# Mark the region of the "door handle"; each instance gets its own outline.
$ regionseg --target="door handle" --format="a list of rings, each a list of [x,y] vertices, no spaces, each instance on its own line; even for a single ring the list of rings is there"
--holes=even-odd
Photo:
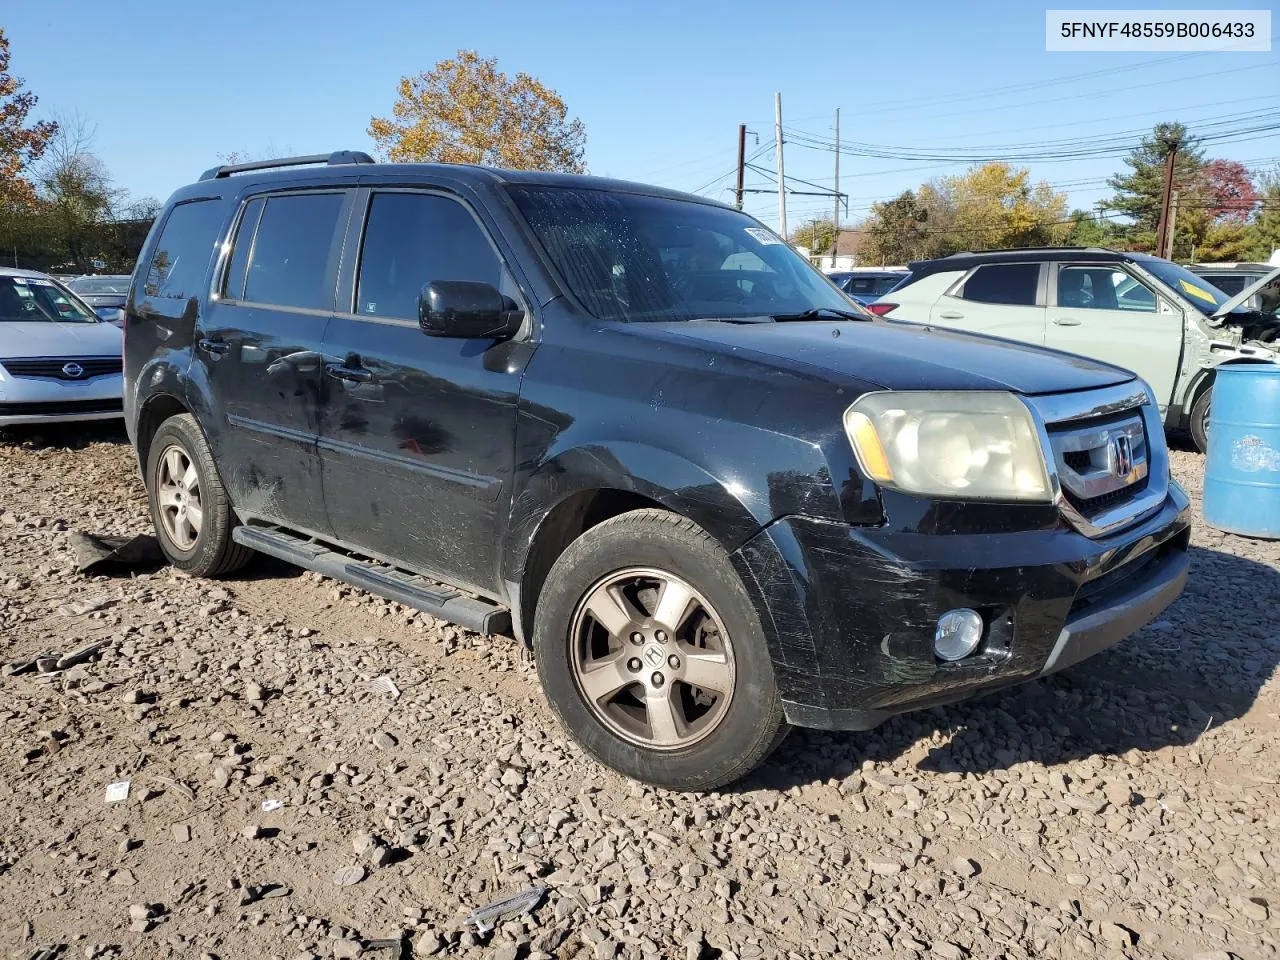
[[[1069,317],[1055,317],[1052,321],[1055,325],[1062,326],[1077,326],[1081,325],[1081,321],[1077,319]]]
[[[230,351],[231,345],[224,340],[208,338],[198,340],[198,347],[215,358],[226,354]]]
[[[365,369],[348,367],[340,364],[326,364],[325,371],[331,377],[345,382],[362,383],[371,381],[373,377],[372,373]]]
[[[938,314],[941,319],[961,319],[965,316],[963,313],[954,311],[943,311]]]

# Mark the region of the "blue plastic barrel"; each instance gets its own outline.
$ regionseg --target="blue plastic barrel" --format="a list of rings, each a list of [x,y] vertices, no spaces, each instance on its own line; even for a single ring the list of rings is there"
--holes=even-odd
[[[1206,522],[1223,531],[1260,538],[1280,539],[1280,363],[1249,363],[1220,366],[1213,384],[1203,496],[1203,511]]]

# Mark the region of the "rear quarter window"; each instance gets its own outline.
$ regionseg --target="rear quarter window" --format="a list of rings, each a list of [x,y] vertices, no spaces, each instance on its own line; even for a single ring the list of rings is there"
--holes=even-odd
[[[960,294],[963,299],[992,304],[1032,306],[1036,304],[1040,267],[1039,263],[1021,263],[1017,264],[991,264],[979,266],[965,282]]]
[[[207,288],[205,283],[209,266],[220,237],[222,222],[221,204],[211,199],[178,203],[169,213],[148,264],[142,290],[147,297],[166,299],[186,299],[197,296]]]

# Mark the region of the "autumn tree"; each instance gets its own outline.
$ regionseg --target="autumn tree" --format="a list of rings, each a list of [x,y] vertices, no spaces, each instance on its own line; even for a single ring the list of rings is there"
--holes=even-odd
[[[963,175],[943,179],[944,191],[954,212],[946,236],[951,250],[1053,245],[1062,242],[1069,228],[1064,222],[1066,211],[1066,195],[1054,192],[1044,181],[1032,186],[1027,169],[1016,169],[1007,163],[991,162],[973,167]]]
[[[372,117],[368,130],[382,156],[398,162],[426,161],[485,164],[499,167],[579,173],[584,170],[585,129],[580,119],[568,119],[567,108],[557,93],[526,73],[518,73],[513,80],[498,70],[496,59],[483,59],[474,51],[460,50],[455,57],[438,62],[432,71],[401,79],[391,118]]]
[[[1249,169],[1237,161],[1215,159],[1205,165],[1202,172],[1207,194],[1209,217],[1216,222],[1233,221],[1239,224],[1245,224],[1259,199]]]
[[[930,212],[926,203],[910,189],[890,200],[874,204],[871,213],[859,229],[861,236],[858,255],[859,262],[865,264],[903,264],[913,260],[931,256],[929,224]]]
[[[791,244],[809,249],[811,254],[816,255],[828,254],[834,251],[836,236],[835,222],[830,218],[825,218],[806,222],[792,232],[788,239]]]
[[[29,203],[34,197],[34,188],[24,175],[30,166],[41,157],[49,140],[55,134],[56,124],[48,120],[27,124],[27,118],[38,99],[30,91],[23,91],[23,82],[8,72],[10,57],[9,42],[0,28],[0,206]]]

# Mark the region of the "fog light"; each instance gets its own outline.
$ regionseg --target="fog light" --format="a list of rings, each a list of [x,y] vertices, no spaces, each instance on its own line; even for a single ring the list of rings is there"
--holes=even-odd
[[[983,620],[978,613],[970,609],[957,609],[945,613],[938,620],[935,633],[934,648],[936,656],[941,660],[950,661],[960,660],[973,652],[981,641],[983,630]]]

